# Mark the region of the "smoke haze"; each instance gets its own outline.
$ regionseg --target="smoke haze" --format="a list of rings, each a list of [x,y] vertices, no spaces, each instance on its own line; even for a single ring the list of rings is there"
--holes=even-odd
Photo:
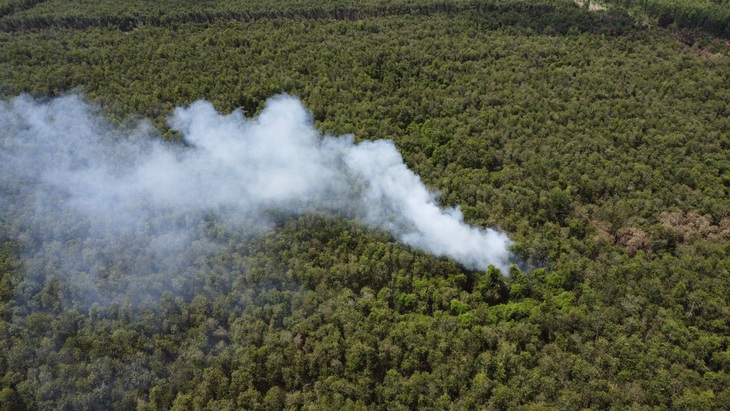
[[[142,122],[136,129],[123,131],[108,124],[98,113],[96,108],[73,94],[41,103],[25,95],[0,104],[0,159],[2,220],[9,231],[0,235],[22,240],[32,256],[28,270],[48,275],[49,270],[87,285],[97,275],[130,289],[151,285],[135,285],[134,277],[144,275],[160,288],[184,287],[184,276],[169,277],[162,272],[192,270],[191,264],[214,247],[202,234],[205,216],[215,216],[254,235],[268,229],[267,212],[298,213],[316,211],[347,216],[392,233],[403,242],[440,256],[452,257],[468,268],[484,270],[490,263],[505,271],[508,263],[510,240],[500,232],[466,225],[458,208],[441,210],[434,195],[404,163],[392,140],[368,141],[356,144],[352,136],[322,136],[314,127],[312,117],[298,99],[284,95],[271,98],[258,116],[249,120],[239,110],[224,116],[203,100],[175,110],[168,120],[171,127],[181,133],[188,146],[160,142],[149,122]],[[102,292],[90,285],[87,291],[103,301]],[[97,249],[96,255],[89,255],[88,249]],[[84,244],[73,243],[83,238]]]

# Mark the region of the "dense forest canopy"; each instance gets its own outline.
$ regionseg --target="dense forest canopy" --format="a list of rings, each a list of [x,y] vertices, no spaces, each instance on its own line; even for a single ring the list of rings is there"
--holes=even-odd
[[[129,232],[95,235],[106,219],[80,220],[64,207],[62,191],[42,198],[22,196],[27,188],[5,173],[0,181],[0,409],[688,409],[728,409],[730,402],[730,65],[727,42],[729,2],[608,1],[600,7],[588,7],[596,2],[481,0],[327,2],[301,1],[120,1],[0,0],[0,89],[3,114],[20,93],[39,104],[76,93],[99,123],[93,138],[187,149],[181,133],[167,121],[176,109],[205,98],[224,114],[239,109],[250,118],[262,112],[268,99],[283,92],[300,98],[322,135],[353,134],[356,142],[392,139],[407,166],[435,193],[442,208],[459,206],[466,224],[503,230],[512,240],[515,266],[477,270],[412,247],[346,213],[269,211],[265,231],[212,214],[199,215],[172,208],[141,221]],[[194,228],[184,242],[174,242],[170,231],[154,231],[172,221]],[[2,123],[0,148],[15,147],[23,131]],[[97,156],[135,163],[132,152],[101,152]],[[32,178],[35,168],[18,165],[17,175]]]
[[[606,3],[618,4],[628,8],[632,12],[639,15],[652,17],[658,25],[665,26],[673,25],[687,28],[698,28],[714,35],[730,39],[730,7],[727,1],[723,0],[647,0],[640,1],[628,0],[610,0]]]

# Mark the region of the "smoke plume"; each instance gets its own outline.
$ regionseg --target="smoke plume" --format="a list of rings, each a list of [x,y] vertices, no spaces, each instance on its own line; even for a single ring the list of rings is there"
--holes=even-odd
[[[48,274],[49,270],[87,280],[97,275],[131,288],[135,284],[125,276],[130,270],[152,278],[169,264],[184,272],[187,264],[213,247],[200,233],[203,217],[213,215],[254,234],[267,229],[266,212],[298,213],[316,211],[348,216],[388,231],[407,244],[441,256],[452,257],[470,269],[485,269],[490,263],[505,271],[511,242],[503,233],[466,225],[458,208],[439,209],[436,197],[404,163],[392,140],[368,141],[356,144],[352,136],[323,136],[314,128],[312,117],[298,99],[284,95],[271,98],[257,117],[248,119],[238,110],[224,116],[203,100],[174,110],[168,124],[182,135],[187,145],[165,143],[157,138],[149,122],[143,122],[132,130],[122,130],[107,123],[94,106],[73,95],[40,102],[24,95],[0,104],[0,157],[2,221],[6,238],[21,238],[33,254],[29,268]],[[184,286],[184,275],[165,286]],[[70,264],[68,254],[78,253]]]

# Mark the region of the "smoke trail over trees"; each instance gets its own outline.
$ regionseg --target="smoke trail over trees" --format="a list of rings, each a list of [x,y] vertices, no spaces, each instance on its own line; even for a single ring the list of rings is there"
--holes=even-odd
[[[504,270],[508,261],[510,240],[503,233],[464,225],[459,208],[443,210],[437,206],[435,195],[407,168],[392,141],[371,141],[355,144],[352,136],[323,136],[314,128],[311,115],[296,98],[284,95],[272,98],[258,117],[248,119],[239,111],[223,116],[204,100],[175,110],[168,120],[172,128],[181,133],[188,145],[174,145],[157,140],[150,124],[143,122],[131,131],[110,126],[93,107],[78,96],[67,96],[40,103],[24,95],[0,105],[0,161],[3,219],[16,222],[4,236],[22,239],[38,267],[26,267],[32,272],[71,277],[79,284],[91,284],[98,275],[132,291],[135,287],[183,287],[185,279],[168,273],[189,270],[197,257],[214,249],[203,234],[206,218],[213,216],[255,235],[270,227],[267,217],[270,213],[299,213],[313,211],[342,215],[388,231],[405,243],[440,256],[452,257],[470,269],[485,269],[490,263]],[[86,291],[102,300],[103,291],[89,285]],[[145,283],[135,282],[140,275],[149,280]]]

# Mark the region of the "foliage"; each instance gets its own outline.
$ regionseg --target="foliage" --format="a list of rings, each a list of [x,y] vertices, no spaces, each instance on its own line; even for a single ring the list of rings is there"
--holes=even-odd
[[[637,8],[656,19],[657,23],[663,27],[673,24],[685,28],[698,28],[713,35],[730,38],[730,4],[723,0],[645,0],[638,1],[630,0],[607,0],[608,4],[617,4],[629,8]]]
[[[469,224],[503,227],[516,242],[514,250],[524,263],[508,272],[471,272],[454,263],[403,246],[387,235],[341,219],[314,214],[278,219],[273,231],[254,238],[215,221],[204,222],[207,239],[221,246],[220,251],[180,270],[177,286],[156,285],[161,294],[102,305],[79,302],[74,285],[25,253],[26,228],[17,226],[12,209],[0,211],[0,407],[10,409],[577,409],[590,408],[721,409],[730,403],[730,203],[730,74],[728,59],[684,47],[667,31],[637,26],[619,11],[593,12],[566,2],[263,2],[67,2],[51,0],[43,2],[6,1],[0,4],[0,91],[7,97],[23,92],[48,97],[79,89],[120,124],[149,116],[170,141],[177,138],[165,128],[165,117],[174,107],[205,97],[225,112],[239,107],[249,114],[259,111],[265,99],[281,91],[301,97],[322,130],[332,134],[353,133],[357,139],[393,138],[408,164],[450,206],[459,204]],[[114,271],[94,279],[100,290],[113,290]],[[94,244],[78,239],[79,254],[95,251]],[[131,259],[145,253],[133,247],[118,251]],[[59,220],[57,230],[72,231]]]

